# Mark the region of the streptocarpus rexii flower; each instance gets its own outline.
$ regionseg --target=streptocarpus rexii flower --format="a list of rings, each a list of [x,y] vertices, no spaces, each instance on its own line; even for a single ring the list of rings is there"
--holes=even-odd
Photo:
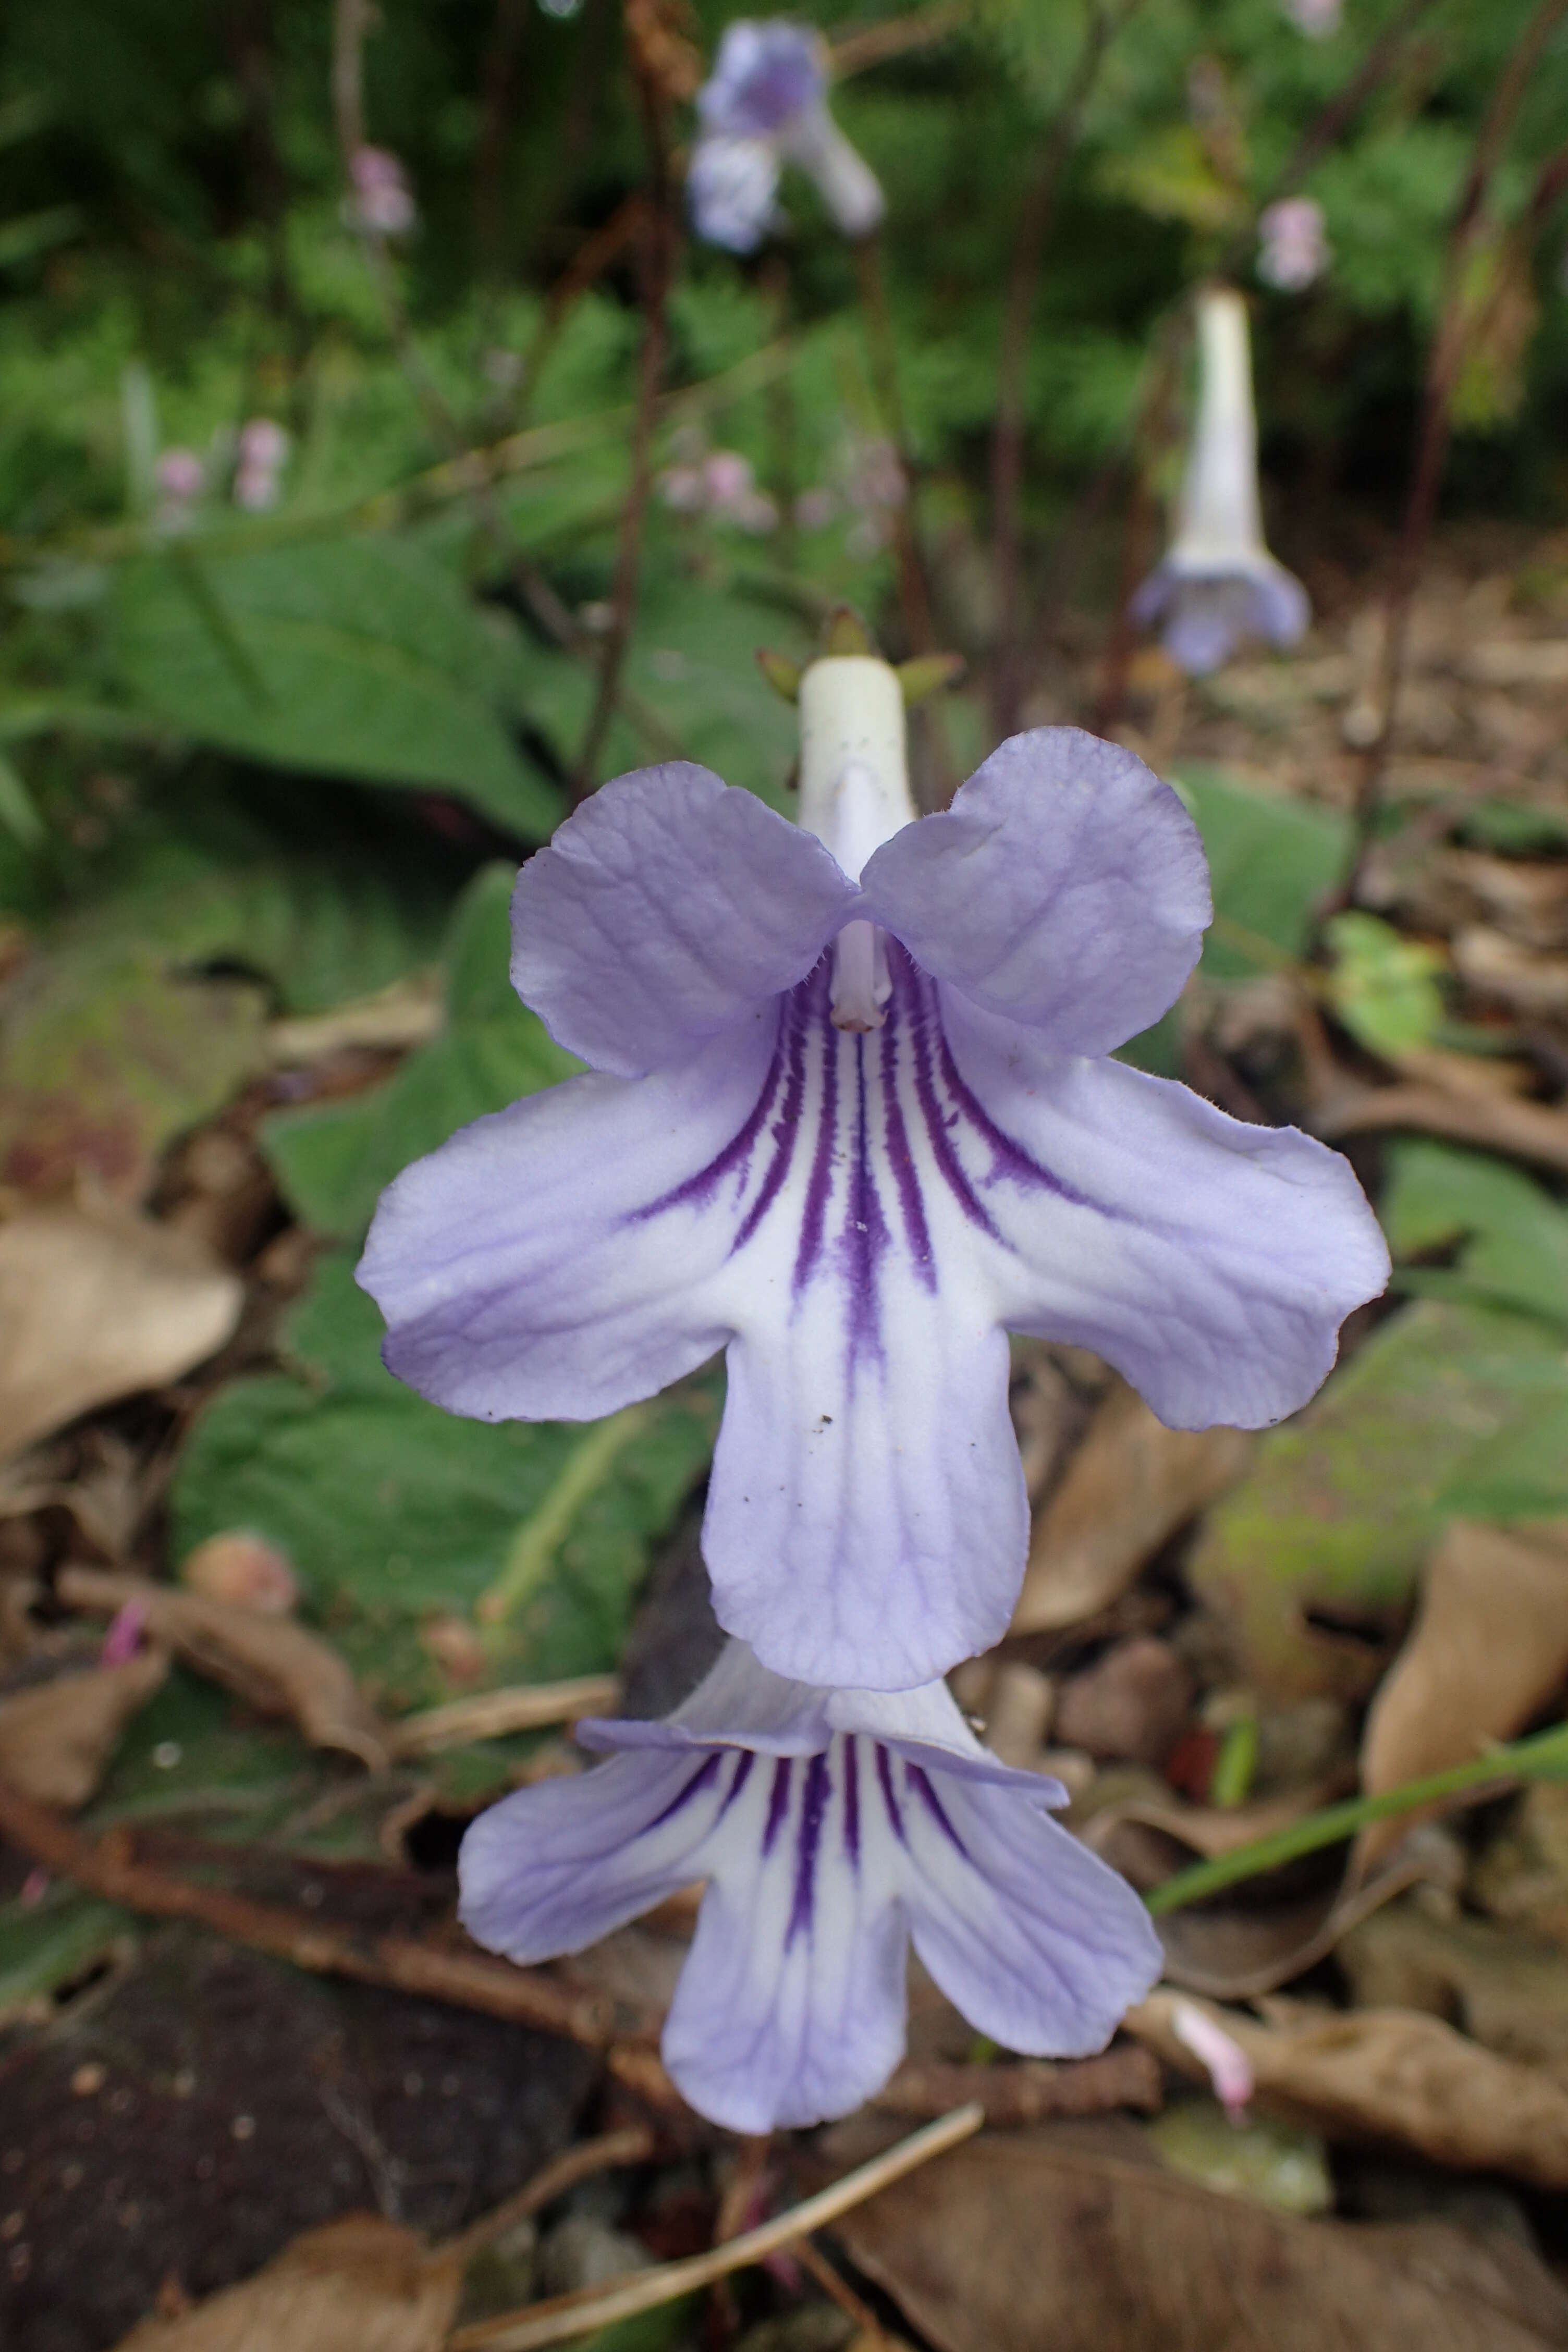
[[[1332,1365],[1339,1321],[1387,1278],[1383,1239],[1345,1160],[1301,1133],[1240,1124],[1179,1086],[1104,1058],[1171,1003],[1195,961],[1211,908],[1201,843],[1177,796],[1128,751],[1069,728],[1036,730],[1002,744],[941,814],[911,821],[899,680],[885,663],[857,656],[819,660],[803,677],[800,827],[700,768],[678,762],[607,782],[521,870],[514,899],[514,985],[592,1072],[479,1121],[398,1178],[382,1199],[359,1275],[387,1316],[389,1369],[447,1409],[482,1418],[595,1418],[651,1393],[728,1348],[728,1392],[702,1537],[720,1619],[776,1672],[818,1685],[909,1689],[993,1643],[1007,1627],[1026,1551],[1027,1501],[1007,1409],[1009,1328],[1091,1347],[1121,1370],[1171,1426],[1263,1425],[1303,1403]]]
[[[1141,1901],[1117,1874],[1047,1817],[1068,1796],[1058,1781],[1002,1766],[977,1743],[942,1683],[891,1696],[783,1682],[732,1642],[698,1691],[666,1722],[609,1721],[578,1725],[584,1745],[626,1752],[580,1778],[550,1780],[507,1798],[471,1826],[460,1851],[461,1917],[478,1941],[525,1964],[582,1948],[697,1879],[707,1883],[694,1940],[664,2032],[664,2061],[691,2105],[738,2132],[810,2124],[854,2108],[880,2086],[903,2053],[907,1942],[964,2016],[1005,2047],[1027,2054],[1081,2055],[1098,2050],[1161,1970],[1162,1952]]]
[[[689,167],[688,192],[695,227],[703,239],[739,253],[752,253],[776,221],[776,194],[782,163],[794,163],[814,181],[837,226],[848,236],[863,236],[879,223],[885,209],[880,187],[868,165],[833,121],[826,108],[826,56],[820,36],[805,26],[779,19],[733,21],[724,31],[711,76],[697,98],[701,128]]]
[[[1281,648],[1300,641],[1310,616],[1302,584],[1268,553],[1262,536],[1248,330],[1245,303],[1233,289],[1207,287],[1197,297],[1198,407],[1181,496],[1176,533],[1165,557],[1131,600],[1132,617],[1142,624],[1163,623],[1163,643],[1174,663],[1193,676],[1207,675],[1228,659],[1242,638],[1257,635]]]

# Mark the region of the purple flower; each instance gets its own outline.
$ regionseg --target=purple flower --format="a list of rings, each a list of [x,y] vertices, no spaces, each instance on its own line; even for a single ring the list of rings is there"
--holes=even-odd
[[[739,20],[725,28],[711,76],[697,98],[701,128],[688,172],[689,200],[699,236],[735,252],[752,252],[779,219],[775,201],[781,165],[791,162],[812,177],[838,227],[848,236],[863,236],[878,225],[885,210],[881,191],[870,169],[833,122],[826,106],[826,58],[820,35],[784,19]]]
[[[1324,275],[1332,258],[1321,205],[1310,196],[1288,197],[1266,207],[1259,218],[1259,250],[1257,273],[1266,283],[1286,291],[1300,291]]]
[[[417,210],[402,160],[389,150],[365,145],[356,149],[350,161],[350,173],[353,193],[350,209],[355,225],[374,236],[397,236],[410,232],[417,220]]]
[[[1310,606],[1301,583],[1268,553],[1262,533],[1247,320],[1244,302],[1231,289],[1209,288],[1197,299],[1199,401],[1173,540],[1163,562],[1135,593],[1132,617],[1144,625],[1163,621],[1162,640],[1172,659],[1191,675],[1205,676],[1223,665],[1245,637],[1261,637],[1280,648],[1298,643],[1310,620]]]
[[[854,2108],[882,2085],[904,2051],[906,1943],[966,2018],[1007,2050],[1071,2057],[1097,2051],[1160,1972],[1163,1954],[1141,1902],[1121,1878],[1047,1815],[1068,1799],[1059,1782],[1001,1766],[978,1745],[942,1683],[890,1697],[781,1681],[732,1642],[700,1687],[668,1721],[580,1724],[584,1745],[630,1751],[578,1779],[548,1780],[502,1801],[470,1827],[460,1853],[461,1917],[478,1941],[523,1964],[581,1949],[696,1880],[707,1881],[695,1937],[664,2032],[664,2062],[691,2105],[736,2132],[809,2125]]]
[[[289,434],[273,420],[256,416],[243,425],[238,436],[237,460],[233,484],[234,502],[249,510],[262,511],[277,504],[280,492],[280,475],[291,446]]]
[[[1007,1627],[1026,1551],[1027,1503],[1007,1409],[1009,1328],[1094,1348],[1129,1378],[1171,1426],[1263,1425],[1296,1409],[1327,1375],[1342,1316],[1384,1286],[1388,1256],[1347,1162],[1305,1135],[1238,1123],[1184,1089],[1104,1057],[1164,1011],[1193,968],[1211,908],[1201,843],[1178,798],[1130,752],[1071,729],[1037,730],[1001,745],[942,814],[910,823],[899,680],[881,661],[847,656],[816,662],[802,679],[801,827],[697,766],[676,762],[606,783],[521,871],[514,899],[514,985],[590,1072],[474,1124],[399,1177],[382,1199],[359,1275],[387,1315],[389,1369],[447,1409],[486,1419],[595,1418],[651,1393],[728,1349],[728,1393],[703,1530],[720,1620],[775,1671],[821,1685],[908,1689],[996,1641]]]

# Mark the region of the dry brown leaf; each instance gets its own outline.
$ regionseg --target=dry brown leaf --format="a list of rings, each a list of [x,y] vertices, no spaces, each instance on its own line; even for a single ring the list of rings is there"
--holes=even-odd
[[[349,2215],[299,2237],[257,2275],[212,2296],[180,2317],[145,2319],[123,2340],[116,2352],[440,2352],[455,2315],[463,2274],[459,2259],[427,2255],[415,2233],[378,2215]]]
[[[0,1459],[95,1406],[174,1380],[216,1350],[236,1328],[243,1297],[242,1283],[190,1238],[138,1217],[57,1206],[26,1210],[0,1224]]]
[[[1515,2061],[1547,2065],[1568,2083],[1568,1970],[1558,1948],[1468,1916],[1441,1917],[1414,1905],[1394,1905],[1358,1927],[1341,1941],[1336,1956],[1359,2007],[1415,2009],[1446,2018],[1484,2046]]]
[[[1458,1520],[1449,1527],[1427,1565],[1420,1610],[1406,1643],[1381,1686],[1368,1717],[1363,1745],[1362,1779],[1364,1791],[1373,1795],[1478,1755],[1489,1740],[1506,1738],[1521,1728],[1568,1673],[1568,1548],[1543,1528],[1530,1534]],[[1415,1813],[1369,1825],[1358,1840],[1353,1870],[1363,1876],[1426,1815]]]
[[[1171,1535],[1242,1476],[1254,1441],[1244,1432],[1222,1428],[1195,1433],[1167,1430],[1131,1388],[1119,1383],[1100,1407],[1061,1482],[1036,1515],[1026,1573],[1012,1626],[1016,1633],[1051,1630],[1080,1622],[1108,1606],[1131,1583],[1139,1570]]]
[[[167,1670],[167,1655],[151,1649],[120,1664],[65,1673],[0,1700],[0,1779],[39,1803],[76,1811],[93,1795],[127,1725],[162,1684]]]
[[[1024,2137],[980,2138],[889,2189],[834,2225],[858,2266],[885,2289],[942,2352],[1384,2352],[1418,2345],[1423,2352],[1542,2352],[1568,2345],[1568,2295],[1526,2248],[1434,2222],[1398,2227],[1300,2219],[1189,2182],[1150,2164],[1083,2145],[1070,2127]]]
[[[1568,955],[1535,950],[1516,943],[1501,932],[1486,926],[1468,926],[1455,935],[1450,945],[1455,970],[1473,988],[1525,1013],[1552,1016],[1568,1010]]]
[[[1515,2063],[1482,2049],[1436,2017],[1400,2009],[1304,2013],[1268,2025],[1243,2012],[1201,2007],[1244,2050],[1260,2094],[1282,2102],[1328,2136],[1402,2144],[1433,2162],[1469,2170],[1499,2170],[1544,2189],[1568,2189],[1568,2088],[1537,2068]],[[1130,2014],[1126,2026],[1173,2064],[1194,2074],[1201,2067],[1171,2030],[1177,1996],[1157,1990]]]
[[[126,1575],[74,1566],[62,1570],[56,1583],[59,1597],[74,1608],[110,1614],[133,1601],[152,1638],[173,1647],[196,1670],[225,1685],[262,1713],[290,1715],[312,1744],[353,1754],[374,1770],[388,1764],[392,1753],[385,1728],[363,1697],[345,1663],[323,1639],[289,1619],[210,1599],[205,1595]]]

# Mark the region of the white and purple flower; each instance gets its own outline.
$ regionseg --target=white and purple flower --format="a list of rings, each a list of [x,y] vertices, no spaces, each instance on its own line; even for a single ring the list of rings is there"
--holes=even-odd
[[[1258,275],[1265,282],[1283,291],[1300,291],[1317,281],[1329,269],[1332,258],[1322,206],[1311,196],[1285,197],[1266,207],[1259,217],[1259,249],[1257,266]]]
[[[885,208],[880,187],[868,165],[833,121],[826,106],[827,57],[820,35],[786,19],[735,20],[724,31],[711,76],[697,97],[701,129],[689,167],[688,192],[694,225],[703,239],[739,253],[752,253],[781,218],[775,199],[782,165],[787,162],[806,172],[842,233],[863,237],[879,223]]]
[[[1262,1426],[1304,1403],[1333,1364],[1340,1320],[1386,1280],[1386,1248],[1346,1161],[1306,1135],[1238,1123],[1186,1090],[1106,1057],[1169,1006],[1194,964],[1211,908],[1202,845],[1178,798],[1128,751],[1072,729],[1037,730],[1001,745],[942,814],[913,821],[898,677],[883,662],[851,656],[816,662],[802,679],[801,826],[697,766],[675,762],[606,783],[521,871],[514,899],[514,985],[590,1072],[477,1122],[399,1177],[382,1199],[359,1275],[387,1316],[389,1369],[447,1409],[484,1419],[597,1418],[658,1390],[726,1348],[730,1379],[703,1528],[719,1620],[775,1672],[824,1686],[910,1689],[998,1640],[1007,1624],[1026,1559],[1028,1507],[1007,1408],[1009,1328],[1095,1349],[1174,1427]]]
[[[977,1743],[942,1683],[892,1696],[784,1682],[732,1642],[698,1691],[666,1722],[607,1721],[578,1726],[584,1745],[628,1752],[577,1779],[553,1779],[512,1795],[475,1822],[461,1848],[462,1920],[479,1942],[525,1964],[579,1950],[695,1881],[707,1881],[696,1934],[663,2034],[664,2062],[691,2105],[732,2129],[754,2134],[843,2115],[879,2089],[904,2051],[906,1946],[970,2021],[1006,2049],[1035,2055],[1078,2056],[1098,2051],[1161,1971],[1162,1951],[1141,1901],[1117,1874],[1047,1817],[1068,1796],[1058,1781],[1002,1766]]]
[[[1304,588],[1268,551],[1263,541],[1247,318],[1243,299],[1229,288],[1209,287],[1197,297],[1198,407],[1181,496],[1176,532],[1165,557],[1132,598],[1131,617],[1142,624],[1163,623],[1162,640],[1172,659],[1190,675],[1204,676],[1223,666],[1244,638],[1260,637],[1280,648],[1296,644],[1304,633],[1311,614]]]

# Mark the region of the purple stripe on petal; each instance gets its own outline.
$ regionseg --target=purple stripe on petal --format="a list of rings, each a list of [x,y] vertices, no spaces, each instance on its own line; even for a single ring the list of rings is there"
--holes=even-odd
[[[822,1024],[822,1102],[815,1152],[807,1189],[792,1286],[797,1297],[807,1283],[821,1254],[826,1212],[832,1191],[834,1152],[837,1144],[839,1031],[826,1020]]]
[[[852,1867],[858,1869],[860,1843],[858,1740],[852,1735],[842,1741],[845,1775],[844,1796],[845,1812],[844,1832],[845,1846]]]
[[[791,1913],[784,1946],[787,1953],[798,1934],[809,1930],[813,1916],[815,1871],[824,1816],[830,1790],[829,1770],[826,1754],[820,1751],[810,1758],[805,1775],[797,1843],[796,1871]]]
[[[894,1787],[889,1751],[879,1741],[875,1747],[877,1776],[891,1827],[900,1844],[908,1844],[900,1809]]]
[[[939,1016],[934,1023],[939,1039],[942,1080],[962,1115],[992,1149],[994,1162],[988,1181],[993,1182],[1005,1176],[1023,1184],[1040,1186],[1075,1205],[1100,1208],[1040,1164],[997,1127],[960,1075]]]
[[[907,1244],[926,1289],[935,1291],[936,1280],[931,1244],[918,1177],[908,1136],[897,1084],[900,1055],[900,992],[896,984],[886,1009],[880,1048],[880,1073],[886,1151],[897,1191]]]
[[[739,1797],[746,1785],[756,1760],[756,1751],[745,1748],[740,1752],[734,1775],[715,1820],[715,1825],[723,1819]]]
[[[628,1223],[643,1223],[670,1208],[689,1203],[707,1207],[725,1175],[739,1167],[743,1181],[752,1150],[779,1092],[785,1072],[785,1045],[783,1020],[762,1089],[748,1117],[727,1145],[708,1163],[667,1193],[633,1212]]]
[[[968,1850],[953,1827],[924,1769],[906,1760],[905,1769],[907,1783],[920,1799],[931,1817],[959,1853],[969,1860]]]
[[[857,1035],[855,1139],[841,1254],[847,1291],[847,1314],[851,1360],[863,1351],[880,1354],[877,1272],[890,1237],[869,1164],[868,1145],[867,1087],[865,1039]]]
[[[660,1826],[682,1810],[688,1802],[718,1776],[722,1761],[721,1754],[715,1752],[707,1758],[662,1811],[648,1823],[644,1833]]]
[[[773,1127],[773,1150],[758,1192],[736,1235],[731,1253],[732,1256],[751,1240],[782,1188],[793,1160],[806,1083],[806,1018],[801,1001],[802,991],[791,991],[784,1019],[787,1034],[786,1057],[787,1075],[779,1116]]]
[[[770,1853],[783,1822],[789,1802],[793,1759],[786,1757],[776,1760],[761,1852],[765,1858]]]
[[[975,1192],[953,1147],[950,1129],[958,1115],[947,1113],[938,1099],[931,1034],[933,1027],[941,1034],[933,1003],[928,1001],[911,961],[897,943],[889,940],[889,954],[899,979],[906,981],[911,1003],[910,1032],[913,1053],[916,1094],[937,1168],[963,1213],[994,1240],[1001,1237],[991,1217]]]

